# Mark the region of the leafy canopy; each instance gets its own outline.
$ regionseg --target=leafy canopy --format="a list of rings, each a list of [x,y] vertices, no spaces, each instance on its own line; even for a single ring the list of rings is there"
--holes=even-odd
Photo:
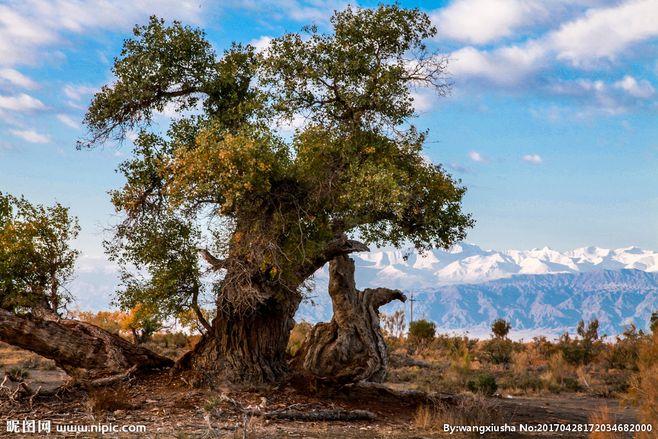
[[[58,204],[48,207],[33,204],[24,199],[0,193],[0,307],[15,312],[37,312],[60,313],[71,298],[64,288],[73,271],[78,252],[70,247],[71,241],[75,239],[79,231],[77,220],[69,215],[68,209]]]
[[[227,269],[222,281],[211,288],[230,303],[243,300],[248,308],[267,299],[258,293],[266,283],[282,286],[293,292],[311,274],[331,258],[330,245],[346,233],[376,245],[411,243],[419,249],[450,245],[464,237],[473,220],[460,210],[464,189],[439,166],[426,161],[421,152],[427,135],[409,123],[414,114],[412,91],[416,87],[431,87],[440,95],[447,93],[446,59],[428,51],[424,42],[436,33],[427,15],[416,9],[382,6],[374,9],[348,8],[333,15],[329,34],[312,27],[274,39],[268,49],[259,53],[253,47],[235,44],[218,57],[202,31],[174,22],[171,26],[156,18],[136,28],[114,64],[115,81],[97,93],[85,118],[91,136],[79,145],[90,146],[137,131],[133,156],[119,167],[127,181],[123,188],[112,193],[113,204],[125,217],[108,247],[114,258],[137,269],[127,270],[119,300],[126,308],[148,302],[169,315],[194,304],[209,282],[203,282],[204,268],[199,261],[200,248],[214,269]],[[152,123],[165,108],[179,113],[165,132],[159,132]],[[287,134],[281,127],[293,126],[293,121],[303,121]],[[241,294],[229,296],[237,288]]]

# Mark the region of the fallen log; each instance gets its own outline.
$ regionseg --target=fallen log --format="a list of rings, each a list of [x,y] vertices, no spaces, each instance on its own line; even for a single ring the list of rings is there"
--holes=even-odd
[[[88,380],[109,375],[122,374],[134,367],[140,370],[166,368],[173,365],[173,360],[159,355],[141,346],[137,346],[118,336],[86,322],[63,319],[56,320],[44,319],[31,315],[18,315],[0,308],[0,340],[17,347],[28,350],[55,361],[57,365],[73,377]]]

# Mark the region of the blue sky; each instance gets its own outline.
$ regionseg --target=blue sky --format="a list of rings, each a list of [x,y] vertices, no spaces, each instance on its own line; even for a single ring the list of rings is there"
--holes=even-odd
[[[417,90],[418,125],[431,130],[425,153],[430,159],[443,165],[469,188],[464,207],[478,220],[467,240],[484,247],[500,249],[526,249],[548,245],[561,250],[588,245],[615,247],[634,245],[658,250],[658,43],[658,0],[624,1],[455,0],[447,2],[401,1],[402,6],[418,6],[430,14],[440,33],[429,45],[451,57],[449,68],[454,85],[451,96],[440,99],[423,90]],[[233,40],[263,45],[270,38],[314,22],[325,30],[332,11],[348,3],[292,0],[228,1],[163,0],[0,0],[0,190],[45,203],[58,201],[71,207],[84,228],[77,246],[87,255],[100,256],[103,232],[114,218],[107,191],[121,185],[123,179],[113,171],[129,152],[129,147],[75,151],[75,140],[84,134],[80,121],[95,89],[111,80],[111,62],[135,23],[144,23],[151,13],[203,27],[219,52]],[[377,3],[368,1],[357,4],[370,7]]]

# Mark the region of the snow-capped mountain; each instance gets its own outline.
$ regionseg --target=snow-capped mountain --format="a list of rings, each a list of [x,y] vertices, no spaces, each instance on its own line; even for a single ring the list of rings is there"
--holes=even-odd
[[[382,286],[410,290],[423,290],[441,285],[467,283],[477,283],[524,274],[541,274],[580,273],[601,270],[633,269],[650,272],[658,272],[658,252],[631,247],[616,249],[607,249],[596,247],[586,247],[564,252],[559,252],[548,247],[530,250],[509,250],[505,251],[485,250],[473,244],[459,244],[448,250],[433,250],[422,254],[412,251],[407,254],[402,250],[379,250],[367,253],[358,253],[350,256],[355,260],[357,284],[360,288]],[[328,275],[327,266],[315,275],[319,281]]]
[[[470,244],[460,244],[448,250],[436,250],[422,254],[397,250],[380,250],[351,256],[355,261],[357,287],[362,288],[383,286],[416,293],[416,315],[435,321],[441,330],[469,331],[481,335],[487,335],[492,320],[499,317],[511,319],[515,330],[528,335],[540,333],[554,335],[574,329],[580,319],[599,318],[603,332],[619,334],[627,323],[633,322],[640,327],[645,327],[651,312],[658,309],[658,253],[633,247],[614,249],[587,247],[561,253],[548,247],[524,251],[514,250],[503,251],[485,250]],[[297,318],[315,321],[331,319],[331,303],[326,291],[328,279],[328,267],[316,272],[314,289],[309,301],[300,308]],[[389,311],[401,305],[391,305]]]
[[[415,316],[434,320],[441,331],[466,331],[478,335],[488,335],[490,322],[497,317],[510,318],[513,324],[513,333],[518,337],[538,334],[555,335],[567,330],[574,331],[579,319],[599,318],[603,331],[611,335],[620,333],[626,323],[634,322],[640,327],[645,327],[651,312],[658,309],[658,253],[633,247],[610,249],[590,247],[561,252],[546,248],[523,251],[515,250],[502,251],[486,250],[471,244],[460,244],[448,250],[436,250],[421,254],[396,250],[378,250],[350,255],[355,260],[357,288],[381,286],[400,289],[406,293],[415,292]],[[117,268],[103,259],[86,257],[80,259],[75,279],[70,288],[76,300],[72,307],[95,310],[106,309],[118,284]],[[313,322],[330,320],[333,306],[327,293],[328,270],[326,266],[316,273],[314,289],[295,317]],[[390,312],[401,304],[393,304],[383,311]]]
[[[512,323],[512,335],[516,338],[528,338],[536,335],[557,336],[565,332],[574,333],[579,320],[599,319],[601,334],[618,335],[632,322],[639,329],[646,329],[652,312],[658,310],[658,273],[623,269],[618,271],[607,270],[591,271],[583,273],[569,273],[532,275],[524,274],[478,284],[444,285],[414,293],[414,315],[418,318],[425,318],[435,322],[440,332],[469,333],[478,337],[489,336],[491,322],[498,318],[505,318]],[[327,294],[317,293],[314,304],[306,303],[299,309],[298,318],[314,321],[331,319],[331,303]],[[404,306],[408,316],[409,304],[391,303],[383,311],[389,313]]]

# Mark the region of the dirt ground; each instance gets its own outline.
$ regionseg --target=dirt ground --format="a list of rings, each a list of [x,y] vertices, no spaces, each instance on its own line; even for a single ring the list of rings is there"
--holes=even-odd
[[[110,390],[88,396],[80,391],[45,397],[36,396],[31,409],[27,401],[13,403],[6,399],[0,402],[0,428],[4,428],[7,420],[49,420],[54,424],[89,425],[93,424],[146,425],[146,434],[107,434],[103,437],[196,438],[226,437],[233,438],[254,437],[344,438],[358,437],[362,439],[384,437],[411,438],[448,437],[442,430],[443,421],[439,415],[423,428],[417,425],[417,408],[386,405],[376,401],[348,401],[333,399],[319,399],[300,395],[289,389],[274,390],[263,392],[235,392],[225,388],[212,391],[191,389],[185,383],[173,381],[167,373],[159,376],[115,386]],[[495,410],[499,416],[495,422],[512,424],[565,423],[587,423],[590,415],[600,410],[603,405],[608,406],[615,423],[635,423],[635,410],[623,407],[616,401],[571,394],[546,397],[487,398],[485,402],[489,410]],[[307,411],[342,408],[347,410],[364,409],[375,413],[376,421],[338,422],[265,421],[260,416],[245,416],[231,404],[218,398],[221,393],[241,403],[243,407],[261,407],[268,411],[292,406]],[[501,435],[487,435],[487,437],[586,437],[585,434],[507,434]],[[101,437],[86,432],[78,437]],[[455,422],[453,413],[446,422]],[[24,437],[18,433],[10,437]]]
[[[463,404],[455,406],[449,405],[422,409],[376,400],[352,400],[320,398],[301,395],[290,388],[261,391],[237,391],[226,388],[207,390],[192,389],[181,377],[172,378],[167,372],[118,384],[106,390],[87,392],[79,390],[63,391],[55,395],[38,394],[30,401],[25,397],[12,401],[8,396],[19,384],[6,380],[0,396],[0,437],[42,437],[39,433],[32,434],[10,433],[6,431],[7,421],[50,420],[53,436],[60,437],[233,438],[359,438],[364,439],[386,437],[401,438],[462,437],[587,437],[586,433],[505,433],[480,435],[476,433],[450,435],[443,431],[443,424],[464,425],[509,425],[554,423],[585,424],[604,407],[608,408],[608,421],[619,423],[635,423],[637,415],[635,409],[621,405],[617,400],[600,398],[570,393],[555,395],[514,397],[503,395],[498,397],[465,399]],[[243,410],[269,412],[290,407],[307,412],[342,409],[371,411],[376,417],[374,421],[330,422],[312,422],[267,420],[257,415],[244,415]],[[29,375],[25,381],[32,390],[40,388],[45,393],[64,383],[67,376],[61,371],[34,359],[34,369],[27,369]],[[102,435],[98,433],[54,433],[56,425],[93,425],[112,424],[120,426],[137,425],[145,426],[145,433],[115,433]],[[0,346],[0,363],[6,371],[26,362],[13,347]]]

